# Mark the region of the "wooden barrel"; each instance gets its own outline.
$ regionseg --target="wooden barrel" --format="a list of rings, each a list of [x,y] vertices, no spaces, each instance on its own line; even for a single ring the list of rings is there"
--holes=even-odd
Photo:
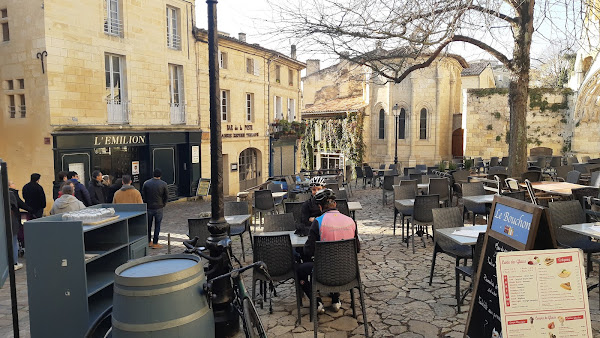
[[[202,288],[206,280],[200,258],[195,255],[172,255],[149,256],[123,264],[115,270],[115,276],[112,321],[112,337],[139,337],[214,337],[214,320],[213,313],[208,304]]]

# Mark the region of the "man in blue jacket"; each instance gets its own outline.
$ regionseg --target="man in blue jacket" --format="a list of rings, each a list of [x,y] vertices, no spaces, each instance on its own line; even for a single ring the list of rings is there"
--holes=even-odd
[[[69,171],[67,175],[68,181],[73,182],[75,188],[75,192],[74,196],[78,199],[83,202],[86,207],[91,206],[92,204],[91,198],[89,193],[87,189],[83,184],[79,182],[79,177],[76,171]]]

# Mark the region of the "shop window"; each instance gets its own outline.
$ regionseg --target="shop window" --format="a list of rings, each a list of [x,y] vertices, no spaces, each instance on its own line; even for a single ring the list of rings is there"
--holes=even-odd
[[[228,67],[228,54],[229,53],[220,51],[219,54],[219,62],[220,68],[225,69],[229,68]]]
[[[246,120],[247,122],[251,122],[253,121],[254,103],[254,94],[252,93],[246,93]]]
[[[222,121],[229,121],[229,108],[230,94],[229,90],[221,90],[221,113]]]
[[[321,160],[321,164],[320,168],[323,169],[339,169],[343,168],[344,161],[344,157],[342,154],[338,153],[321,153],[320,156]]]
[[[105,89],[106,87],[105,97],[107,105],[108,121],[110,123],[129,123],[129,118],[127,96],[125,84],[126,84],[125,67],[125,58],[121,56],[107,53],[105,56]]]
[[[169,86],[170,102],[171,124],[180,124],[185,123],[185,108],[184,93],[183,70],[183,66],[177,65],[169,64]]]
[[[288,107],[288,116],[287,118],[290,122],[295,120],[295,100],[290,98],[287,103]]]
[[[280,65],[276,65],[275,68],[275,80],[277,83],[281,83],[281,67]]]
[[[123,28],[123,24],[121,19],[120,6],[120,0],[105,0],[105,9],[104,32],[107,34],[117,36],[122,36]]]
[[[173,7],[167,6],[166,10],[167,32],[167,46],[172,49],[177,49],[177,50],[181,49],[181,38],[179,32],[179,10]]]
[[[282,97],[276,96],[275,95],[274,101],[275,115],[275,119],[280,120],[284,119],[283,118],[282,103]]]
[[[288,82],[289,86],[293,86],[294,82],[294,77],[293,75],[294,73],[292,69],[288,69]]]
[[[15,118],[16,116],[15,97],[15,95],[8,95],[8,101],[9,103],[8,110],[10,118]]]
[[[379,139],[384,139],[385,137],[385,112],[382,108],[379,113]]]
[[[398,139],[405,139],[406,137],[406,110],[403,108],[401,108],[400,113],[398,119]]]
[[[420,117],[419,138],[423,140],[423,139],[427,139],[427,127],[428,113],[426,108],[422,108],[420,112]]]

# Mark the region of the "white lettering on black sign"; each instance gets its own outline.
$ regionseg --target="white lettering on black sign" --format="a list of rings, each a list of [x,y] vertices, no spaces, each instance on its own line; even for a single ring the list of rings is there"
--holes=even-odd
[[[146,135],[107,135],[105,136],[94,136],[94,146],[120,145],[125,145],[146,144]]]

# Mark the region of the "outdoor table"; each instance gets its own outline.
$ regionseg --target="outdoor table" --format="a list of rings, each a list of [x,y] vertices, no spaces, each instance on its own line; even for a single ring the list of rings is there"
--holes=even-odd
[[[306,242],[308,238],[308,236],[299,236],[293,231],[276,231],[274,232],[270,232],[254,233],[253,235],[254,237],[259,236],[275,236],[282,235],[286,234],[290,236],[292,247],[303,247]]]
[[[251,215],[249,214],[243,214],[239,215],[234,215],[224,216],[224,217],[226,221],[229,225],[239,225],[243,224],[248,220],[250,219]]]
[[[352,217],[354,221],[355,219],[355,211],[358,210],[362,210],[362,204],[361,206],[360,202],[347,202],[349,211],[352,213]]]
[[[428,191],[429,187],[429,184],[427,183],[420,183],[422,184],[417,184],[417,187],[419,191]]]
[[[288,192],[272,192],[272,195],[274,199],[280,198],[284,197],[287,193]]]
[[[572,196],[572,189],[584,188],[588,186],[564,182],[541,181],[539,182],[531,182],[532,188],[541,191],[545,192],[551,195],[568,196]],[[525,183],[518,184],[522,187],[526,187]]]
[[[595,223],[587,223],[577,224],[563,225],[562,228],[568,231],[571,231],[581,235],[588,236],[596,240],[600,240],[600,231],[594,231],[592,227],[596,226],[600,226],[600,221]],[[599,284],[595,284],[588,286],[588,291],[593,289],[599,286]],[[600,276],[599,281],[600,283]]]
[[[479,233],[487,231],[487,225],[477,225],[475,226],[469,226],[449,228],[440,229],[438,230],[436,229],[434,233],[441,236],[449,239],[455,243],[461,245],[465,245],[474,246],[476,243],[477,237],[464,236],[453,234],[456,230],[472,230],[474,233],[477,232]]]
[[[414,206],[415,199],[402,199],[400,200],[396,200],[394,201],[400,205],[400,206],[408,208],[413,208]]]
[[[478,204],[491,204],[493,201],[495,195],[490,194],[488,195],[482,195],[466,196],[462,196],[463,200],[469,201]]]

